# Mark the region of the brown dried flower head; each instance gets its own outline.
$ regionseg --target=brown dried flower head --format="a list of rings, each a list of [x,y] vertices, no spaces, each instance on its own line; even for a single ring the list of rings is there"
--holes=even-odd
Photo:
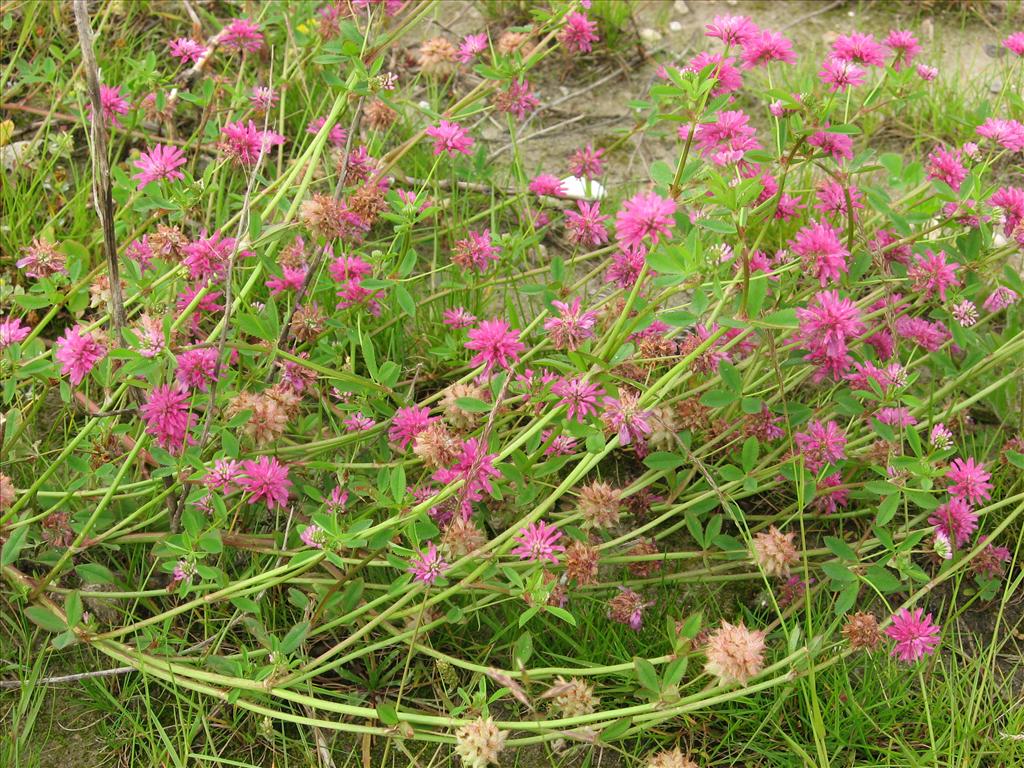
[[[8,509],[12,506],[15,500],[15,490],[13,482],[10,477],[0,472],[0,511]]]
[[[684,756],[678,746],[672,750],[663,751],[651,757],[647,764],[647,768],[698,768],[697,764]]]
[[[382,101],[374,100],[365,108],[365,117],[367,125],[374,130],[386,130],[394,123],[398,116],[394,110]]]
[[[851,649],[871,652],[877,649],[883,636],[879,630],[877,618],[872,614],[864,612],[858,612],[848,616],[842,631],[843,635],[850,645]]]
[[[680,422],[673,408],[665,404],[651,409],[648,422],[652,430],[648,436],[648,444],[652,450],[672,451],[677,449],[677,434],[681,429]]]
[[[719,678],[723,684],[738,683],[745,684],[762,670],[764,665],[765,631],[747,629],[742,622],[736,625],[723,621],[720,627],[709,635],[707,642],[705,671]]]
[[[661,560],[648,560],[644,561],[632,562],[628,565],[629,570],[636,578],[647,578],[655,575],[661,570],[663,563]],[[657,554],[659,550],[655,542],[650,539],[642,539],[629,549],[627,554],[631,556],[643,556]]]
[[[421,71],[424,75],[441,78],[446,77],[455,72],[457,63],[457,51],[453,44],[443,37],[437,37],[425,41],[421,44],[418,61]]]
[[[420,458],[428,468],[435,469],[449,466],[455,462],[461,450],[460,441],[452,434],[444,423],[439,421],[434,421],[416,435],[413,441],[413,453]]]
[[[310,342],[316,339],[326,329],[327,317],[316,301],[299,306],[295,311],[289,327],[293,337],[300,342]]]
[[[467,520],[457,513],[443,532],[441,539],[441,549],[450,557],[462,557],[477,550],[485,544],[487,539],[484,533],[471,520]]]
[[[566,575],[569,580],[575,581],[577,585],[582,586],[593,584],[597,582],[598,570],[600,554],[598,549],[580,541],[574,541],[567,546],[563,559]]]
[[[498,755],[504,747],[507,734],[496,727],[492,718],[479,718],[473,722],[459,728],[456,732],[456,745],[455,750],[467,768],[486,768],[489,764],[498,764]]]
[[[577,507],[584,520],[584,527],[607,528],[619,523],[621,503],[621,492],[604,481],[595,481],[580,490]]]
[[[793,542],[796,535],[792,532],[784,534],[772,525],[767,532],[758,533],[754,538],[752,544],[754,559],[769,576],[789,576],[791,566],[799,561],[799,556]]]

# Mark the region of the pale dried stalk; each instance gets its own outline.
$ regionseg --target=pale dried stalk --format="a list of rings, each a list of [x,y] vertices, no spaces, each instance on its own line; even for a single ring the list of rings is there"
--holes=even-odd
[[[103,116],[98,68],[94,54],[86,0],[74,0],[73,7],[92,109],[90,149],[92,165],[94,205],[102,227],[111,295],[111,320],[117,343],[123,343],[122,331],[126,318],[120,280],[114,226],[114,214],[109,163],[107,153],[107,139]]]

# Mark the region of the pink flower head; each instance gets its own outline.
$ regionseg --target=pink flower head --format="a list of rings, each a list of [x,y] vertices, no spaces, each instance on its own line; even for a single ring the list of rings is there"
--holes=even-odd
[[[713,122],[702,123],[697,126],[695,135],[696,145],[704,157],[721,166],[732,165],[742,160],[745,152],[758,149],[762,146],[755,137],[756,131],[749,123],[749,116],[739,110],[731,111],[727,110],[717,113]]]
[[[705,26],[705,36],[719,39],[726,45],[730,47],[746,45],[760,33],[760,29],[756,23],[747,16],[733,15],[718,15],[713,18],[712,22]]]
[[[639,406],[639,393],[624,388],[619,394],[619,399],[608,397],[603,400],[604,411],[601,417],[607,428],[618,436],[620,445],[624,446],[634,442],[641,446],[645,445],[646,437],[652,432],[649,420],[652,414]]]
[[[398,409],[395,413],[388,435],[390,440],[396,443],[403,449],[421,432],[428,427],[431,421],[437,420],[430,417],[430,408],[425,406],[411,406]]]
[[[892,654],[902,661],[911,663],[933,653],[940,642],[940,627],[933,623],[932,614],[924,615],[922,608],[915,608],[913,612],[903,608],[892,617],[892,623],[885,631],[886,635],[896,641]]]
[[[197,417],[191,411],[188,392],[180,387],[168,385],[161,385],[153,388],[144,404],[140,408],[140,413],[146,424],[146,432],[152,436],[158,445],[174,455],[180,453],[186,445],[196,442],[187,434]]]
[[[7,318],[0,320],[0,351],[14,344],[22,341],[30,334],[31,330],[28,326],[23,325],[20,318]]]
[[[840,355],[846,352],[849,340],[859,337],[866,329],[862,321],[860,312],[851,300],[841,296],[835,291],[822,291],[815,295],[806,308],[798,308],[796,312],[799,323],[799,334],[802,344],[814,351],[822,351],[828,355]]]
[[[976,504],[990,499],[993,486],[989,481],[990,475],[985,469],[983,463],[975,462],[973,458],[961,459],[957,458],[952,460],[951,464],[945,476],[949,483],[948,491],[952,497],[961,499],[970,504]]]
[[[335,486],[325,503],[325,508],[328,513],[336,515],[344,512],[348,500],[349,494],[339,486]]]
[[[576,150],[569,160],[569,171],[574,177],[594,179],[602,175],[603,171],[603,162],[602,157],[605,151],[602,147],[595,150],[589,143],[585,148]]]
[[[808,423],[806,432],[799,432],[794,435],[794,440],[804,458],[806,467],[812,472],[817,473],[828,464],[835,464],[845,458],[846,436],[834,421],[825,421],[812,420]]]
[[[926,249],[924,253],[918,255],[915,262],[908,270],[908,276],[915,290],[922,292],[925,299],[929,298],[936,292],[942,301],[946,301],[946,289],[953,287],[957,287],[962,284],[956,275],[956,270],[960,266],[957,262],[947,263],[945,254],[942,250],[937,253]]]
[[[807,143],[832,156],[835,162],[840,163],[843,159],[853,160],[853,142],[849,135],[838,133],[833,133],[823,130],[814,133],[807,139]]]
[[[61,363],[61,370],[63,375],[68,375],[72,384],[77,386],[86,377],[96,364],[106,356],[107,348],[98,340],[89,333],[84,331],[79,324],[66,330],[65,335],[56,340],[54,358]]]
[[[949,450],[953,445],[953,433],[941,422],[934,425],[929,436],[929,443],[935,448],[939,450]]]
[[[232,237],[223,237],[219,231],[209,235],[204,231],[198,239],[183,247],[184,257],[181,262],[188,269],[190,277],[194,280],[204,280],[210,278],[219,278],[225,275],[232,254],[238,242]],[[238,255],[250,255],[248,251]]]
[[[605,282],[614,282],[621,288],[629,288],[633,286],[639,277],[642,268],[646,260],[646,250],[642,244],[633,246],[625,246],[611,256],[611,262],[604,276]]]
[[[332,145],[338,149],[344,149],[347,142],[348,135],[348,131],[335,123],[328,132],[328,140]],[[318,134],[322,128],[326,125],[327,117],[321,116],[307,124],[306,132],[309,134]]]
[[[990,139],[1009,151],[1016,152],[1024,151],[1024,124],[1014,120],[994,118],[989,117],[976,130],[977,135]]]
[[[719,53],[705,52],[698,53],[682,70],[685,71],[703,73],[711,77],[715,84],[711,93],[713,97],[737,91],[742,88],[743,82],[741,73],[734,65],[735,59],[731,57],[724,57]]]
[[[551,392],[560,398],[559,406],[565,405],[567,409],[567,417],[583,423],[588,415],[597,414],[597,399],[604,394],[603,389],[598,385],[588,381],[582,376],[574,376],[557,380],[551,387]]]
[[[557,300],[552,302],[558,313],[559,317],[549,317],[544,324],[544,328],[550,335],[554,348],[561,350],[576,350],[587,339],[593,337],[597,316],[594,311],[581,311],[581,301],[579,297],[575,297],[571,305]]]
[[[895,326],[897,337],[917,344],[930,352],[936,351],[947,341],[951,338],[951,334],[944,324],[939,321],[931,322],[921,317],[900,316],[896,319]]]
[[[921,63],[916,66],[916,71],[919,77],[926,82],[929,82],[935,79],[938,75],[938,68]]]
[[[365,415],[360,411],[356,411],[343,420],[343,424],[348,432],[359,432],[368,430],[375,426],[375,421],[371,418]]]
[[[487,33],[481,33],[479,34],[471,34],[464,37],[460,45],[456,58],[464,64],[468,64],[478,55],[488,50],[489,43]]]
[[[184,179],[184,174],[176,170],[187,162],[181,149],[174,146],[158,144],[147,152],[142,152],[139,159],[132,164],[141,172],[132,176],[133,180],[138,180],[137,190],[142,190],[148,183],[162,179],[172,181]]]
[[[234,18],[221,30],[220,37],[221,45],[228,50],[240,50],[248,52],[257,52],[263,45],[264,37],[258,24],[245,18]]]
[[[477,322],[477,318],[462,307],[455,307],[455,308],[443,310],[443,322],[450,327],[457,329],[470,327]]]
[[[829,91],[833,93],[842,92],[851,87],[856,87],[864,83],[866,78],[866,71],[852,63],[835,59],[828,56],[822,63],[822,68],[818,74],[820,80],[829,87]]]
[[[172,40],[168,43],[169,51],[171,56],[178,59],[183,64],[191,62],[196,63],[208,53],[208,48],[192,39],[183,37]]]
[[[790,64],[796,63],[796,56],[793,50],[791,41],[782,35],[768,30],[763,30],[744,45],[741,58],[745,68],[751,68],[759,66],[765,66],[772,62],[778,61]]]
[[[316,549],[323,549],[327,539],[327,533],[319,526],[315,524],[310,524],[305,527],[299,536],[301,541],[307,546]]]
[[[487,453],[487,447],[480,438],[470,438],[463,442],[457,462],[450,468],[442,468],[437,470],[431,478],[437,482],[447,484],[460,480],[464,481],[463,492],[466,501],[479,501],[483,498],[482,491],[492,496],[494,492],[492,480],[500,476],[500,471],[493,465],[498,455]]]
[[[922,49],[913,33],[907,30],[891,30],[883,43],[896,54],[892,65],[895,72],[901,71],[903,67],[908,66]]]
[[[609,237],[603,223],[611,217],[601,214],[598,202],[588,203],[580,199],[577,204],[579,212],[571,211],[566,211],[565,218],[569,241],[576,245],[595,247],[607,244]]]
[[[848,198],[853,207],[855,221],[857,217],[856,211],[864,208],[860,191],[852,183],[845,187],[840,181],[830,180],[819,185],[816,190],[818,201],[815,206],[816,210],[846,219],[848,215]]]
[[[203,483],[209,490],[223,491],[229,493],[233,491],[241,469],[240,462],[230,459],[220,458],[215,460],[213,466],[203,479]]]
[[[434,584],[451,567],[440,554],[434,542],[429,542],[425,550],[418,551],[414,557],[410,559],[408,571],[413,574],[415,579],[429,586]]]
[[[285,137],[270,130],[259,130],[253,121],[249,120],[247,124],[240,121],[226,124],[221,130],[222,138],[218,145],[233,161],[244,166],[253,166],[268,152],[275,146],[285,143]]]
[[[936,508],[928,519],[929,524],[936,526],[937,531],[943,534],[959,548],[968,543],[972,535],[977,528],[978,515],[973,511],[969,503],[961,498],[953,498]]]
[[[506,369],[518,361],[520,353],[526,349],[526,345],[519,340],[521,332],[511,329],[506,321],[496,319],[483,321],[476,327],[468,331],[469,340],[464,344],[464,348],[478,352],[469,363],[474,366],[485,365],[485,373],[490,373],[495,367]]]
[[[276,92],[269,86],[252,86],[250,97],[250,104],[255,111],[261,114],[269,112],[277,102],[279,98]]]
[[[24,255],[14,264],[17,268],[24,269],[26,276],[37,279],[47,278],[57,274],[67,274],[65,255],[57,249],[54,244],[42,238],[34,238],[31,244],[23,248]]]
[[[466,155],[470,154],[469,148],[473,145],[474,141],[468,134],[465,129],[456,123],[443,120],[436,126],[426,128],[426,135],[434,139],[434,156],[439,155],[443,152],[447,152],[450,158],[459,153]]]
[[[886,63],[887,53],[886,47],[876,41],[873,35],[854,32],[848,35],[839,35],[832,44],[831,57],[836,60],[869,66],[884,67]]]
[[[557,565],[558,561],[557,554],[565,551],[565,547],[557,543],[563,534],[554,525],[550,525],[541,520],[519,530],[514,539],[517,544],[509,553],[529,562],[538,562],[547,561]]]
[[[819,281],[822,288],[831,280],[837,280],[848,271],[846,262],[849,252],[841,242],[839,232],[828,222],[819,221],[806,226],[798,232],[794,240],[789,243],[792,252],[801,258],[808,269]]]
[[[1002,42],[1003,46],[1014,54],[1019,57],[1024,57],[1024,31],[1019,31],[1011,34]]]
[[[570,53],[587,52],[592,51],[592,44],[601,40],[596,33],[597,23],[590,20],[584,13],[574,12],[567,15],[565,25],[558,34],[558,39]]]
[[[529,184],[529,191],[539,196],[564,197],[566,191],[561,180],[558,177],[551,174],[540,174],[532,179]]]
[[[481,273],[485,272],[489,265],[498,261],[501,249],[492,243],[490,230],[486,229],[481,232],[470,230],[465,239],[457,241],[452,256],[452,262],[464,269],[473,269]]]
[[[202,392],[207,392],[209,383],[215,380],[214,376],[218,356],[217,349],[212,347],[187,350],[179,354],[177,359],[176,379],[183,389],[196,389]]]
[[[616,217],[616,235],[622,246],[640,246],[646,237],[650,237],[652,245],[656,245],[662,236],[668,236],[674,224],[674,216],[676,209],[676,202],[670,198],[663,198],[654,192],[639,193],[625,202]]]
[[[986,311],[991,313],[998,312],[1017,303],[1020,297],[1015,291],[1005,286],[999,286],[983,301],[983,307]]]
[[[981,578],[999,578],[1005,571],[1005,565],[1011,561],[1011,555],[1008,548],[987,543],[988,536],[979,536],[979,544],[985,545],[971,563],[972,571]]]
[[[941,147],[936,147],[928,157],[928,178],[942,181],[949,185],[954,191],[959,191],[961,185],[968,173],[967,168],[963,165],[961,152],[957,149],[951,152]]]
[[[1010,237],[1022,220],[1024,222],[1024,187],[1001,187],[989,199],[989,203],[998,208],[1002,209],[1004,218],[1003,235]]]
[[[282,265],[282,277],[273,277],[267,280],[265,284],[270,290],[271,296],[276,296],[287,291],[298,292],[305,283],[307,275],[307,268],[304,266],[296,268],[285,265]]]
[[[878,409],[875,415],[879,422],[894,427],[905,427],[912,426],[917,423],[917,419],[911,414],[908,408],[904,407],[884,407]]]
[[[533,91],[529,80],[513,80],[507,89],[496,96],[494,100],[495,111],[512,115],[521,121],[531,112],[535,110],[540,104],[539,100]]]
[[[248,503],[253,504],[263,499],[269,509],[287,506],[289,499],[289,491],[292,484],[289,478],[289,468],[278,461],[276,457],[261,456],[254,460],[243,461],[243,470],[238,480],[239,487],[249,495]]]
[[[100,88],[101,111],[105,125],[119,128],[123,127],[119,121],[117,116],[127,114],[130,110],[130,104],[121,94],[121,86],[112,87],[101,83]],[[87,103],[87,110],[92,116],[92,103]]]

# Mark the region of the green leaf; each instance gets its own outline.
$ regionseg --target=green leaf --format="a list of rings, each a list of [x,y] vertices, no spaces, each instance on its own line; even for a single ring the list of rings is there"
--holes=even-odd
[[[683,465],[685,462],[684,458],[674,453],[660,451],[651,454],[645,458],[644,463],[648,468],[655,470],[671,470]]]
[[[404,286],[397,284],[394,288],[394,293],[399,305],[405,313],[412,317],[416,316],[416,304],[412,296]]]
[[[883,593],[889,593],[898,591],[903,588],[901,582],[892,573],[882,566],[876,565],[872,565],[867,570],[865,574],[866,579],[877,589]]]
[[[748,285],[748,289],[746,305],[748,316],[757,317],[760,313],[762,308],[767,294],[768,282],[768,275],[758,274],[751,276]]]
[[[494,406],[476,398],[466,397],[458,397],[455,402],[458,407],[470,413],[483,413],[490,412]]]
[[[661,687],[659,678],[656,670],[652,663],[646,659],[638,657],[634,657],[634,665],[638,681],[643,688],[653,692],[658,692]]]
[[[736,401],[739,397],[737,393],[724,390],[713,390],[706,393],[701,397],[700,401],[703,405],[714,408],[722,408],[727,406]]]
[[[59,617],[44,607],[36,605],[30,605],[24,609],[24,615],[41,628],[47,631],[56,633],[64,631],[68,628],[64,621]]]
[[[67,619],[68,627],[73,628],[80,623],[83,613],[83,605],[81,596],[79,591],[75,590],[68,594],[65,600],[64,608]]]
[[[601,731],[598,738],[603,742],[608,743],[615,741],[624,735],[632,723],[632,717],[624,717],[615,721]]]
[[[771,313],[763,318],[763,323],[772,327],[793,328],[798,327],[799,321],[798,321],[795,308],[787,308]]]
[[[853,549],[844,541],[836,537],[830,536],[826,536],[824,540],[827,548],[834,554],[841,559],[851,562],[857,562],[858,558]]]
[[[533,645],[532,636],[528,631],[524,631],[517,639],[513,647],[513,665],[517,668],[525,666],[528,662],[533,652]]]
[[[850,571],[848,567],[839,563],[827,562],[822,564],[822,569],[827,576],[834,581],[843,584],[856,581],[856,576]]]
[[[0,550],[0,565],[5,566],[10,565],[16,561],[21,550],[25,543],[29,529],[29,525],[22,525],[13,532]]]
[[[840,616],[846,613],[854,606],[861,587],[860,582],[852,582],[844,586],[839,593],[834,607],[835,615]]]
[[[399,720],[397,710],[393,704],[385,702],[381,702],[376,706],[376,711],[381,722],[385,725],[390,727],[398,724]]]
[[[741,394],[742,390],[742,379],[740,374],[736,367],[731,363],[723,361],[719,366],[718,372],[723,382],[731,391],[737,395]]]
[[[281,642],[281,651],[286,654],[290,654],[297,650],[304,640],[310,629],[310,621],[305,621],[297,624],[290,630]]]
[[[757,437],[749,437],[744,443],[742,450],[742,464],[745,473],[750,474],[754,467],[759,456],[760,447]]]
[[[894,518],[899,506],[900,498],[900,494],[894,493],[885,498],[880,504],[878,513],[876,517],[876,525],[880,526],[884,526]]]

